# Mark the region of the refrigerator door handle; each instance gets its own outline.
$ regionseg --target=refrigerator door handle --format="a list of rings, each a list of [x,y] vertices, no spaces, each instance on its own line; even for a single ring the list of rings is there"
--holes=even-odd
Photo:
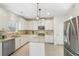
[[[68,23],[67,30],[67,41],[68,45],[70,45],[69,36],[69,31],[70,23]]]

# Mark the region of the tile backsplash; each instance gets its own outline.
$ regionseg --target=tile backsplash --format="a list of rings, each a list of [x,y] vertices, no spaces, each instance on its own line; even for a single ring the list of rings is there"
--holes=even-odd
[[[38,35],[38,33],[44,33],[46,35],[53,35],[54,33],[54,31],[52,30],[18,30],[17,32],[22,35],[23,34],[30,35],[28,34],[33,35]]]

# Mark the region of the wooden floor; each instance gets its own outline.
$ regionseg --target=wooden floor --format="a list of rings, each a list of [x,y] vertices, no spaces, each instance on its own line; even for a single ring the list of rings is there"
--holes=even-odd
[[[57,45],[49,44],[45,44],[45,55],[48,56],[63,56],[64,52],[63,51],[63,46],[61,45]],[[29,56],[29,45],[27,44],[21,48],[11,55],[12,56]]]

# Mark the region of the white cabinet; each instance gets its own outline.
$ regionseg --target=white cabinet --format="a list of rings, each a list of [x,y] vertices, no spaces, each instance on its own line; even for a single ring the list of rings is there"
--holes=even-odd
[[[45,20],[45,30],[53,30],[54,28],[54,21],[52,20]]]
[[[0,42],[0,56],[2,56],[2,42]]]
[[[27,41],[27,39],[23,36],[24,37],[20,37],[21,41],[21,46],[23,46]]]
[[[1,8],[0,9],[0,29],[4,28],[7,29],[8,20],[10,20],[10,16],[8,12],[5,10]]]
[[[38,30],[38,21],[36,20],[29,20],[31,21],[27,20],[22,19],[24,18],[19,18],[17,29],[18,30]]]
[[[19,48],[21,44],[21,39],[19,38],[15,38],[15,50]]]
[[[46,35],[45,38],[45,42],[48,43],[54,43],[54,40],[53,35]]]
[[[32,25],[33,24],[32,21],[28,21],[27,31],[28,30],[32,30],[33,26],[32,28]]]
[[[33,22],[32,20],[33,25],[32,23],[32,30],[38,30],[38,22],[34,20]]]
[[[37,38],[36,39],[37,35],[31,35],[30,42],[36,42]]]
[[[16,31],[18,26],[18,19],[19,17],[17,15],[10,13],[10,17],[8,18],[10,18],[8,22],[8,27],[10,31]]]
[[[28,42],[26,36],[23,36],[15,38],[15,50],[22,46],[26,43]]]
[[[27,25],[28,29],[29,30],[38,30],[38,25],[36,20],[32,20],[34,21],[28,21],[28,27]]]
[[[41,19],[38,21],[38,26],[45,26],[45,20]]]
[[[38,26],[45,26],[45,30],[53,30],[54,26],[54,20],[52,19],[50,20],[49,18],[48,20],[40,19],[38,22]]]
[[[29,30],[29,21],[26,20],[20,17],[19,18],[17,24],[17,30]]]

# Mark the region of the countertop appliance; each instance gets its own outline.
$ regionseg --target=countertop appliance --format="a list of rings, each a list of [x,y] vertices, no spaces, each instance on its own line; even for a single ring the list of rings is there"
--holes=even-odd
[[[79,54],[79,16],[75,17],[71,19],[64,22],[64,55],[67,56],[73,56],[71,55],[76,56],[78,56]]]

